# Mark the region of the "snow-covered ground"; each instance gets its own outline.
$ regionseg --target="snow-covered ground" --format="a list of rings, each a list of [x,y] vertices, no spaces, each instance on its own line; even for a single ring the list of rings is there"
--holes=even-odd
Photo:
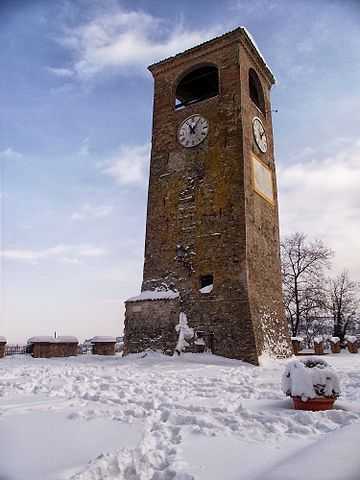
[[[291,403],[281,392],[280,383],[285,361],[266,361],[262,367],[253,367],[240,362],[206,354],[188,354],[172,358],[159,355],[117,357],[82,356],[66,359],[34,359],[25,355],[0,359],[0,480],[108,480],[113,479],[136,480],[290,480],[300,479],[360,480],[360,355],[343,354],[329,355],[325,358],[339,373],[343,393],[334,410],[325,412],[303,412],[293,410]]]

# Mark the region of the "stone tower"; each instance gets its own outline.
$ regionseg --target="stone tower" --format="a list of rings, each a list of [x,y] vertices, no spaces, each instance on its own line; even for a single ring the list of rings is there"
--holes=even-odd
[[[283,309],[279,251],[279,228],[270,97],[270,90],[275,81],[273,75],[246,29],[242,27],[149,67],[155,82],[152,141],[143,281],[140,295],[127,300],[125,322],[125,353],[134,352],[149,348],[173,352],[177,337],[175,329],[180,311],[185,312],[196,333],[194,345],[205,345],[217,354],[258,364],[258,358],[264,352],[278,356],[287,356],[290,343]]]

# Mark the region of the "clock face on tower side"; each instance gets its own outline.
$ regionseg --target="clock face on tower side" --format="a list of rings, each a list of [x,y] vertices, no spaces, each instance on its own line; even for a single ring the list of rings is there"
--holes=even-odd
[[[198,114],[194,114],[184,120],[180,126],[178,130],[178,140],[181,145],[187,148],[196,146],[200,144],[207,137],[209,128],[208,122],[205,118]]]
[[[267,150],[267,139],[264,126],[263,125],[261,121],[258,117],[254,117],[253,122],[252,120],[253,133],[255,140],[256,143],[262,153],[265,153]]]

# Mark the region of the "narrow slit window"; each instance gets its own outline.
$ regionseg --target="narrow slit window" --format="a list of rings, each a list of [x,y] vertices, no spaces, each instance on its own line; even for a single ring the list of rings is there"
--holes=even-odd
[[[265,114],[265,106],[263,89],[262,88],[261,83],[257,74],[254,69],[250,69],[249,72],[249,91],[250,97],[254,104]]]
[[[216,66],[209,65],[196,68],[186,75],[181,79],[177,86],[175,108],[182,108],[187,106],[187,105],[205,100],[217,96],[219,93],[219,87],[218,70]]]

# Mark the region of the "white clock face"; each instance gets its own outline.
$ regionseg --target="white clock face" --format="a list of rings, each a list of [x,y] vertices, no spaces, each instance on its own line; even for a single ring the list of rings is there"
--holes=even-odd
[[[267,150],[267,139],[264,126],[263,125],[261,121],[258,117],[255,117],[252,122],[255,141],[261,152],[265,153]]]
[[[178,133],[178,140],[181,145],[187,148],[196,146],[200,144],[207,137],[209,128],[208,121],[203,117],[197,114],[196,114],[189,117],[183,121],[179,128]]]

